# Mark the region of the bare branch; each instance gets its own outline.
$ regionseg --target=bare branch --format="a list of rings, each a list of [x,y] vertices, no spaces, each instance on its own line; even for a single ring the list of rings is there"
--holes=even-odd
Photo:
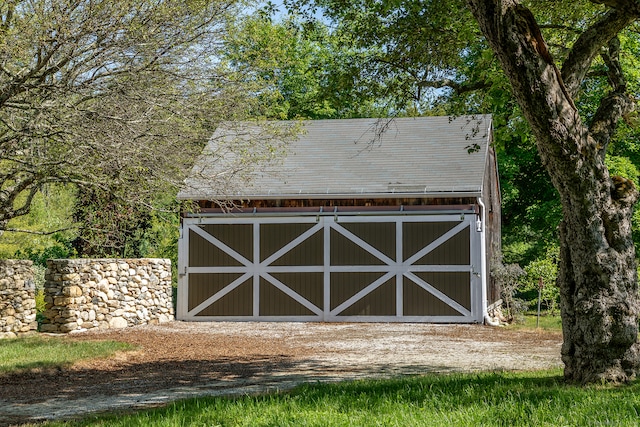
[[[14,207],[11,211],[7,212],[3,212],[2,220],[12,219],[17,217],[27,215],[31,210],[32,203],[35,196],[39,190],[39,186],[34,186],[29,189],[27,196],[23,203],[21,207]],[[15,200],[15,196],[13,199]]]
[[[589,128],[590,133],[598,143],[598,147],[602,157],[606,152],[607,146],[617,127],[618,120],[635,110],[635,101],[624,93],[618,92],[613,92],[603,98]]]
[[[211,63],[221,45],[221,32],[234,11],[242,6],[239,0],[223,0],[200,2],[152,2],[141,0],[50,1],[46,0],[0,2],[0,40],[0,158],[2,183],[0,187],[0,221],[27,213],[33,196],[45,182],[69,183],[81,188],[101,190],[132,205],[159,192],[175,189],[217,123],[228,118],[245,117],[252,105],[250,99],[257,89],[238,90],[239,86],[254,84],[236,81],[231,88],[215,78],[226,72],[222,65]]]
[[[38,235],[51,235],[62,232],[70,230],[74,230],[77,228],[75,227],[66,227],[68,228],[63,228],[55,230],[49,231],[38,231],[22,229],[11,228],[7,228],[0,230],[0,231],[7,232],[20,233]]]

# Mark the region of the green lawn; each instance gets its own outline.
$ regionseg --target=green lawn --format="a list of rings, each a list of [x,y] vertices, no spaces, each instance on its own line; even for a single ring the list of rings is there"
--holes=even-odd
[[[108,357],[118,351],[133,349],[130,344],[111,341],[94,341],[88,342],[73,341],[63,338],[39,335],[22,338],[0,340],[0,373],[7,372],[40,368],[51,368],[69,365],[78,360],[101,357]]]
[[[563,384],[560,371],[544,372],[431,375],[390,380],[346,382],[337,384],[316,384],[302,386],[289,393],[233,398],[203,398],[177,402],[165,407],[133,413],[87,418],[83,420],[63,423],[50,423],[46,426],[266,426],[502,426],[637,426],[640,418],[640,382],[620,387],[605,386],[584,388]]]
[[[532,330],[539,329],[547,331],[553,331],[562,332],[561,318],[560,315],[552,316],[553,315],[542,314],[538,323],[536,314],[528,314],[523,317],[523,322],[519,322],[508,325],[509,328],[518,329],[528,329]]]

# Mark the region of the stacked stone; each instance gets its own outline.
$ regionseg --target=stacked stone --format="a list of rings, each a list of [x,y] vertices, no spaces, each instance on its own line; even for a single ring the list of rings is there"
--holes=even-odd
[[[171,262],[167,259],[59,259],[48,261],[45,279],[45,299],[46,307],[41,331],[66,333],[96,328],[103,329],[118,328],[146,324],[154,324],[172,321],[174,317],[172,298],[171,271]]]
[[[32,268],[32,262],[27,260],[0,260],[0,338],[15,337],[19,334],[32,332],[37,330],[35,290],[34,274]]]

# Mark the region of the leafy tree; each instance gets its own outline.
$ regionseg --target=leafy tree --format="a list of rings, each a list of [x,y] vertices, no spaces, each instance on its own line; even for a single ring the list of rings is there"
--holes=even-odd
[[[562,355],[565,366],[565,378],[581,382],[592,382],[602,380],[621,381],[634,377],[640,363],[637,341],[638,329],[638,295],[634,245],[630,231],[633,210],[638,194],[632,182],[626,178],[610,175],[605,163],[605,155],[619,119],[633,111],[636,103],[628,96],[626,81],[620,62],[620,46],[618,34],[640,17],[640,4],[632,1],[611,3],[612,8],[595,15],[584,9],[585,26],[568,50],[560,71],[541,33],[541,29],[530,10],[516,2],[486,1],[469,1],[469,5],[483,32],[511,82],[512,90],[536,138],[538,150],[554,185],[559,192],[563,210],[563,220],[561,224],[561,259],[559,276],[564,334]],[[611,86],[610,92],[603,97],[590,121],[581,117],[575,103],[594,60],[603,50],[602,57]]]
[[[32,247],[28,247],[23,250],[19,250],[13,255],[17,258],[25,258],[33,261],[34,265],[38,265],[42,268],[46,268],[48,258],[50,259],[68,258],[75,255],[75,252],[70,241],[66,240],[62,235],[56,233],[53,236],[54,243],[42,249],[37,249]]]
[[[380,117],[388,114],[380,100],[381,89],[375,81],[368,80],[361,72],[363,63],[367,61],[368,52],[351,47],[350,39],[332,32],[328,26],[317,19],[305,20],[292,15],[280,22],[273,22],[268,15],[257,13],[237,20],[227,33],[223,58],[245,81],[259,82],[262,89],[257,95],[264,105],[271,106],[265,112],[269,118],[284,119],[324,119],[335,118]]]
[[[507,321],[512,322],[516,320],[527,308],[526,302],[517,296],[522,290],[522,286],[520,282],[520,277],[524,275],[525,271],[517,264],[512,264],[504,265],[499,263],[492,266],[491,275],[499,284],[501,291],[501,295],[505,303],[505,313]]]
[[[528,264],[524,269],[526,274],[523,280],[523,291],[528,291],[534,295],[537,300],[540,285],[542,284],[542,289],[540,289],[540,293],[542,304],[550,314],[554,315],[558,308],[559,298],[559,289],[556,284],[557,274],[557,247],[554,252],[553,248],[547,257],[535,260]]]
[[[173,190],[182,180],[186,171],[219,120],[245,118],[248,110],[257,108],[250,95],[256,91],[255,86],[229,78],[233,74],[218,63],[217,56],[229,17],[239,15],[243,3],[235,0],[10,0],[0,2],[0,230],[6,229],[8,220],[27,214],[38,191],[46,184],[55,182],[72,184],[94,194],[108,194],[125,206],[149,207],[154,194]]]
[[[454,0],[446,2],[355,0],[316,0],[337,24],[352,33],[361,46],[371,46],[379,54],[370,64],[377,77],[394,83],[399,102],[421,100],[421,89],[446,87],[452,96],[463,95],[460,99],[471,110],[486,112],[485,105],[496,105],[499,111],[514,113],[500,115],[496,130],[524,119],[530,129],[539,156],[559,196],[562,218],[559,229],[560,249],[560,267],[558,275],[564,336],[562,355],[567,380],[584,383],[604,381],[626,381],[634,377],[640,366],[640,354],[637,342],[639,308],[635,254],[631,231],[632,211],[639,195],[631,180],[610,173],[604,160],[609,149],[615,150],[622,135],[616,133],[623,118],[632,123],[638,88],[626,81],[638,71],[628,70],[637,55],[637,34],[634,29],[640,15],[640,3],[635,0],[557,1],[522,2],[515,0]],[[296,7],[308,2],[290,1]]]
[[[542,166],[535,147],[530,141],[526,142],[515,136],[509,143],[499,148],[498,153],[503,213],[503,234],[502,251],[505,263],[518,263],[524,266],[537,259],[545,259],[548,248],[554,245],[558,238],[557,230],[561,217],[561,210],[557,193],[551,184],[547,174]]]

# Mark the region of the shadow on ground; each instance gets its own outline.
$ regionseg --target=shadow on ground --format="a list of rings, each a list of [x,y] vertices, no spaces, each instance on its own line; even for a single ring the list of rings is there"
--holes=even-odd
[[[323,360],[268,356],[249,360],[223,358],[212,360],[163,361],[132,364],[109,370],[68,368],[52,369],[0,375],[0,427],[23,423],[76,416],[87,413],[159,405],[178,399],[209,395],[238,395],[288,390],[302,383],[319,381],[328,382],[362,378],[378,378],[429,372],[447,372],[455,369],[443,366],[389,366],[385,365],[350,367],[346,372],[341,364],[332,365]]]

